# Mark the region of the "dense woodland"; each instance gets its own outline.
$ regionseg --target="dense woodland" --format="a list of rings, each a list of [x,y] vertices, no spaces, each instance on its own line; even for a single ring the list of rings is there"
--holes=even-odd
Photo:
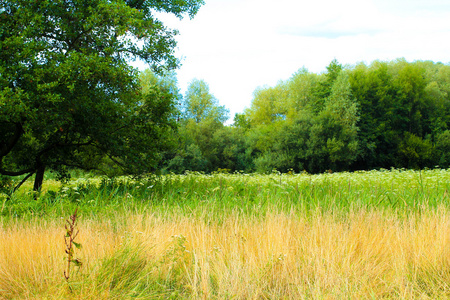
[[[184,96],[179,95],[174,73],[159,78],[146,71],[142,76],[148,84],[153,75],[153,83],[158,83],[176,92],[179,103],[178,130],[171,139],[177,142],[176,150],[164,153],[159,168],[164,172],[182,173],[187,170],[210,172],[218,170],[270,172],[276,170],[283,172],[306,172],[347,171],[386,168],[433,168],[437,166],[445,168],[450,167],[450,65],[426,61],[409,62],[400,59],[389,62],[376,61],[369,65],[363,63],[353,66],[344,66],[333,60],[322,74],[316,74],[302,68],[286,81],[280,81],[275,87],[261,87],[256,90],[250,107],[240,114],[235,114],[233,126],[225,126],[224,122],[228,117],[228,112],[210,92],[207,83],[201,80],[193,80]]]

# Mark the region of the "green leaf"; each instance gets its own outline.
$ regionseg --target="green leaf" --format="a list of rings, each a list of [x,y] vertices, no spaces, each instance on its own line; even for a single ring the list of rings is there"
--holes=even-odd
[[[70,261],[76,266],[79,267],[83,266],[82,265],[82,264],[81,260],[77,258],[78,259],[74,259]]]

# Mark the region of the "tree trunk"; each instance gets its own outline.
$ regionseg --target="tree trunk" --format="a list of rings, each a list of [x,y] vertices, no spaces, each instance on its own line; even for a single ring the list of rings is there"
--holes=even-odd
[[[37,167],[33,190],[39,192],[42,186],[44,177],[45,169],[45,165],[43,164],[39,164],[38,169]]]

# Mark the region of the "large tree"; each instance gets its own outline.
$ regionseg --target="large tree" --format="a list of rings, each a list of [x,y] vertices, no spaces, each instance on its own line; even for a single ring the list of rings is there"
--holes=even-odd
[[[164,1],[146,0],[0,0],[0,175],[12,176],[36,174],[34,189],[40,190],[45,170],[54,170],[63,175],[66,168],[75,167],[85,169],[99,168],[106,160],[118,166],[126,173],[137,174],[151,170],[157,163],[160,153],[167,145],[163,136],[175,124],[172,115],[176,96],[163,86],[153,85],[142,92],[137,70],[128,65],[131,60],[139,59],[147,63],[156,71],[176,68],[179,63],[173,53],[176,31],[166,28],[154,15],[158,12],[172,13],[181,19],[184,15],[194,16],[202,4],[203,0],[168,0]]]

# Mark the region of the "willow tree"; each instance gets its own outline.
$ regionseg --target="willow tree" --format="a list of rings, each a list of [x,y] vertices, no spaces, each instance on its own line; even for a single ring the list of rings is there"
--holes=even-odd
[[[174,53],[176,31],[165,27],[155,16],[157,12],[169,13],[181,18],[187,15],[193,18],[202,4],[203,0],[169,0],[165,1],[143,0],[0,0],[0,174],[6,176],[35,175],[34,190],[40,190],[45,170],[55,170],[62,176],[68,168],[92,169],[101,167],[105,159],[119,167],[126,174],[136,174],[151,171],[158,161],[161,151],[168,146],[164,138],[165,133],[173,127],[174,95],[162,86],[155,86],[142,92],[138,77],[138,71],[129,65],[130,60],[137,59],[144,61],[155,71],[177,68],[179,62]]]

